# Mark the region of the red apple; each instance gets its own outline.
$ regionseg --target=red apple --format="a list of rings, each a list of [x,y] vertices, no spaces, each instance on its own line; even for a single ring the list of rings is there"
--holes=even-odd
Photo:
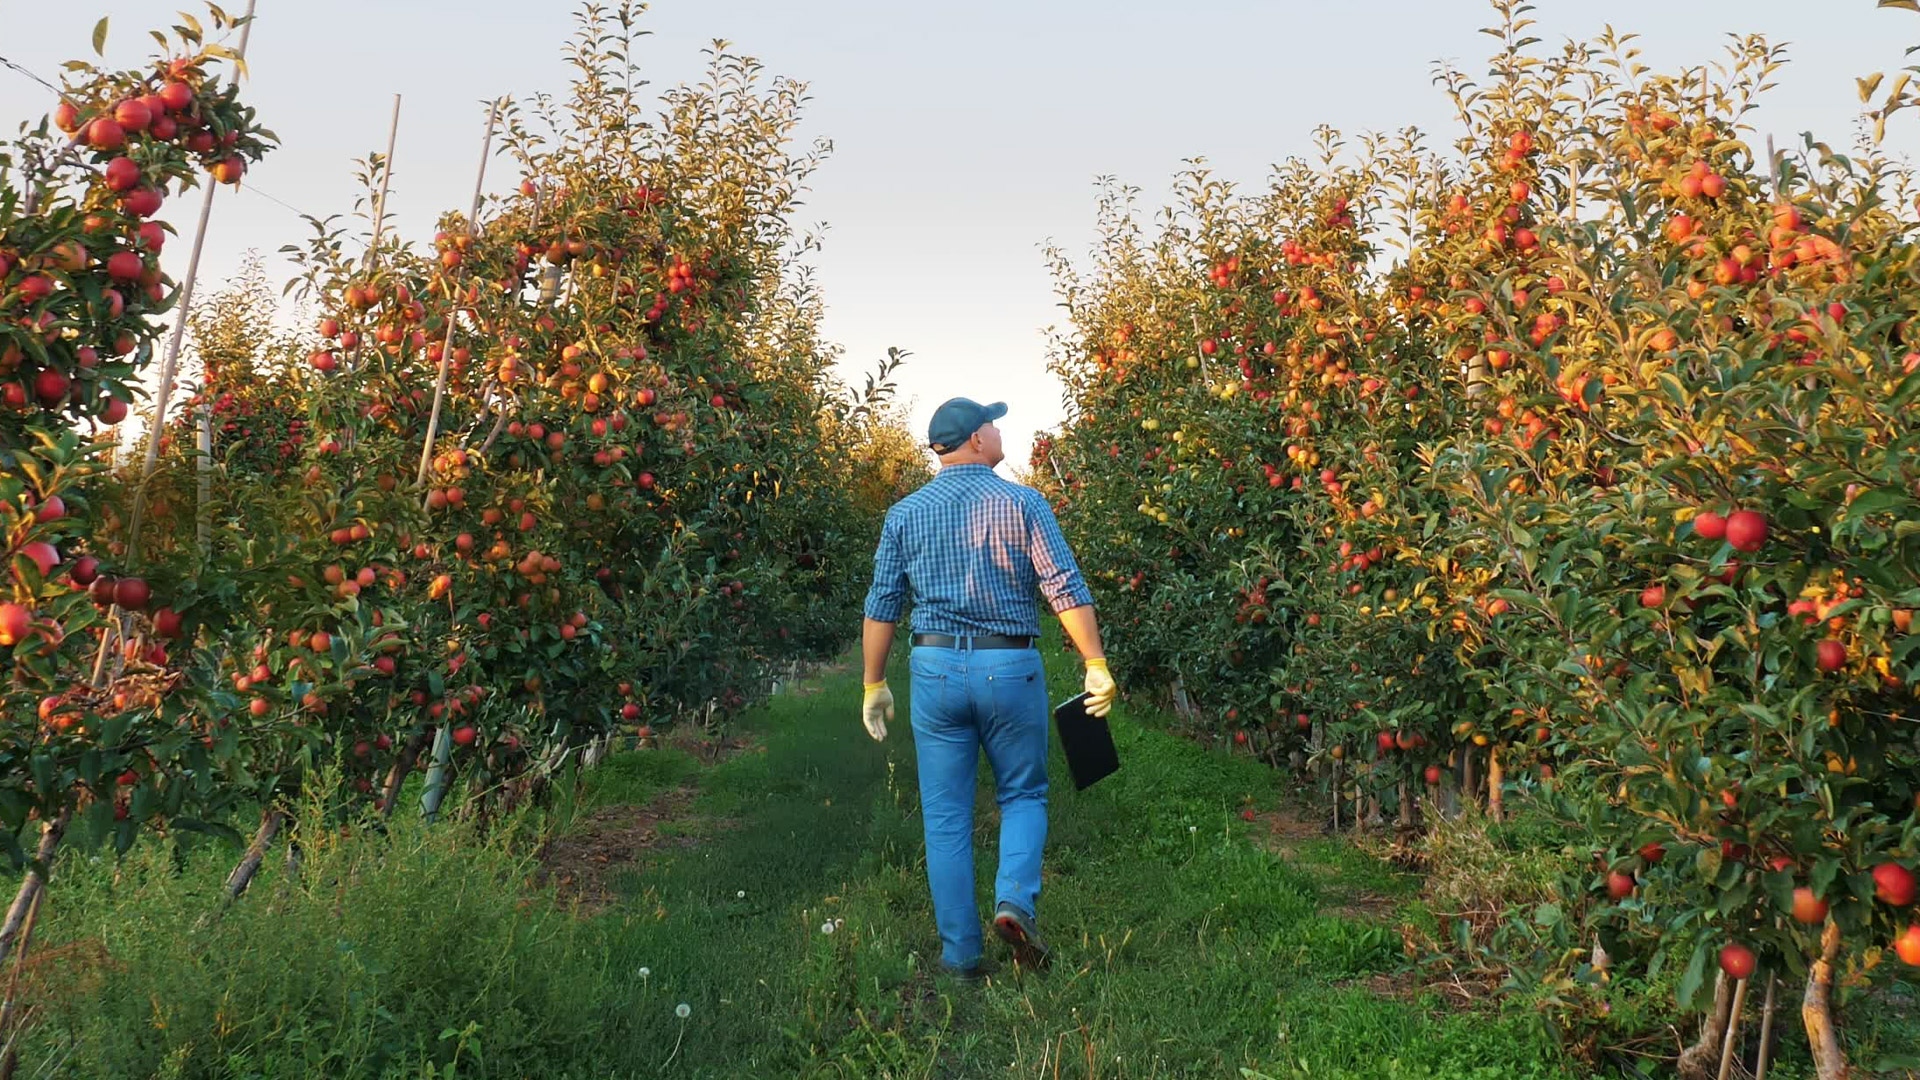
[[[1714,511],[1703,511],[1694,518],[1693,524],[1696,534],[1709,541],[1717,541],[1723,539],[1727,533],[1728,520]]]
[[[168,82],[158,94],[161,104],[167,109],[174,112],[184,111],[194,102],[194,92],[189,84],[179,81]]]
[[[1920,967],[1920,924],[1911,924],[1893,940],[1893,947],[1896,954],[1904,963],[1910,966]]]
[[[33,541],[21,546],[19,552],[29,558],[35,563],[42,578],[48,577],[61,561],[57,550],[50,544],[43,541]]]
[[[125,129],[113,119],[102,117],[91,122],[87,127],[86,142],[95,149],[105,151],[119,150],[125,143]]]
[[[1751,976],[1756,967],[1756,958],[1750,948],[1738,943],[1729,943],[1719,951],[1719,962],[1722,969],[1729,977],[1738,980],[1743,980]]]
[[[141,178],[141,169],[132,159],[123,156],[111,160],[104,170],[105,183],[109,190],[117,193],[131,190],[138,185]]]
[[[1609,897],[1616,901],[1622,900],[1633,893],[1636,887],[1636,882],[1632,874],[1616,870],[1608,873],[1606,880],[1606,887]]]
[[[1755,511],[1741,510],[1734,513],[1727,518],[1725,532],[1726,540],[1737,550],[1747,554],[1757,551],[1765,544],[1768,533],[1768,523],[1764,516]]]
[[[0,646],[12,647],[25,639],[32,625],[32,613],[25,607],[17,604],[7,603],[0,606]]]
[[[114,602],[120,607],[130,610],[143,610],[150,599],[151,591],[145,580],[135,577],[126,577],[116,582],[114,590]]]
[[[1821,640],[1816,647],[1816,656],[1818,667],[1824,671],[1833,671],[1841,669],[1846,665],[1848,657],[1846,647],[1840,642],[1831,638]]]
[[[126,132],[137,133],[145,131],[151,123],[153,115],[146,103],[140,99],[128,99],[117,106],[114,112],[114,119]]]
[[[71,389],[71,380],[62,372],[52,369],[44,369],[36,374],[34,382],[35,395],[43,405],[50,407],[58,406],[65,401]]]
[[[1876,886],[1875,895],[1881,902],[1894,906],[1905,906],[1913,903],[1916,897],[1916,879],[1912,871],[1896,863],[1883,863],[1873,868],[1872,875]]]
[[[1794,919],[1801,923],[1810,925],[1824,923],[1829,907],[1828,902],[1816,896],[1810,887],[1795,888],[1793,895],[1792,914]]]
[[[127,193],[122,200],[123,207],[129,214],[142,219],[150,218],[160,210],[164,200],[160,191],[152,187],[139,187]]]
[[[145,271],[145,262],[138,253],[131,251],[120,251],[109,257],[106,265],[109,276],[116,280],[125,281],[138,281]]]

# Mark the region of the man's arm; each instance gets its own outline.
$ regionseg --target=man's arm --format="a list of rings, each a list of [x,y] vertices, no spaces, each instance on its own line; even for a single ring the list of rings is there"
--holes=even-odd
[[[1061,620],[1075,646],[1087,659],[1104,656],[1093,612],[1094,598],[1060,529],[1052,508],[1037,491],[1029,495],[1028,528],[1028,548],[1041,593]]]
[[[1082,658],[1088,660],[1104,658],[1104,650],[1093,605],[1087,604],[1078,606],[1059,612],[1058,616],[1067,635]]]
[[[870,685],[883,681],[886,677],[886,671],[890,651],[895,639],[896,623],[892,621],[882,621],[869,617],[864,619],[863,630],[864,683]]]
[[[908,588],[905,554],[900,543],[897,522],[891,511],[885,519],[879,544],[876,550],[874,576],[865,604],[863,631],[864,681],[868,686],[885,680],[887,661]]]

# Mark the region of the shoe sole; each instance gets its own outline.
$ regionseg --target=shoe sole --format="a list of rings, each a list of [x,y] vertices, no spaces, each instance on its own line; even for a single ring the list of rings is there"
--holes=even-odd
[[[1014,950],[1014,959],[1017,964],[1037,970],[1046,968],[1050,962],[1050,952],[1044,946],[1029,938],[1017,919],[1004,915],[996,917],[994,923],[996,934]]]

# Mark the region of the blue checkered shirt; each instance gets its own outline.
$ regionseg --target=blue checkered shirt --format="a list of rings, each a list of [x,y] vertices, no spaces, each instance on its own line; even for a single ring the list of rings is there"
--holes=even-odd
[[[896,503],[887,513],[875,559],[874,579],[864,604],[867,618],[897,623],[910,588],[914,605],[911,631],[959,635],[994,634],[1038,636],[1040,629],[1035,591],[1058,613],[1094,601],[1059,527],[1052,508],[1038,490],[1005,480],[984,464],[945,465],[928,484]]]

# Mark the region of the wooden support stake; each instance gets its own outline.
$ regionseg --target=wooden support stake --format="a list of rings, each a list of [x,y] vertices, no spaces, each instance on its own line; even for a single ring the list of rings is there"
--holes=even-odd
[[[204,401],[196,410],[196,496],[197,500],[196,541],[203,557],[210,555],[212,480],[211,470],[212,430],[210,407]]]
[[[374,219],[370,243],[366,255],[366,264],[370,270],[378,264],[378,247],[383,235],[386,203],[390,182],[397,137],[397,129],[401,108],[401,94],[395,93],[388,141],[383,163],[381,179],[374,206]]]
[[[439,427],[453,346],[453,333],[457,320],[459,295],[450,296],[445,336],[442,347],[428,429],[416,477],[416,487],[425,487]],[[500,99],[495,99],[490,106],[482,153],[467,225],[469,238],[477,235],[477,219],[480,211],[486,167],[500,107]]]
[[[128,547],[131,561],[137,561],[148,484],[156,468],[160,441],[163,436],[168,408],[186,331],[212,206],[219,184],[209,176],[205,181],[205,189],[187,270],[174,312],[175,321],[162,365],[149,428],[140,483],[136,488],[129,520]],[[249,0],[236,53],[236,73],[242,71],[251,29],[256,0]]]
[[[1765,1080],[1769,1065],[1772,1028],[1776,1012],[1776,995],[1778,980],[1777,973],[1770,973],[1763,1006],[1762,1023],[1755,1072],[1755,1080]]]
[[[1728,1080],[1735,1057],[1735,1050],[1739,1042],[1738,1034],[1744,1010],[1744,1005],[1750,979],[1741,979],[1736,982],[1731,1013],[1724,1039],[1718,1073],[1718,1080]]]
[[[364,266],[370,275],[378,263],[378,247],[384,231],[385,211],[397,138],[397,128],[400,114],[401,94],[395,93],[386,153],[382,161],[382,172],[373,210],[373,224],[370,241],[364,257]],[[357,368],[362,349],[366,346],[364,339],[357,339],[352,352],[347,361],[348,368]]]

